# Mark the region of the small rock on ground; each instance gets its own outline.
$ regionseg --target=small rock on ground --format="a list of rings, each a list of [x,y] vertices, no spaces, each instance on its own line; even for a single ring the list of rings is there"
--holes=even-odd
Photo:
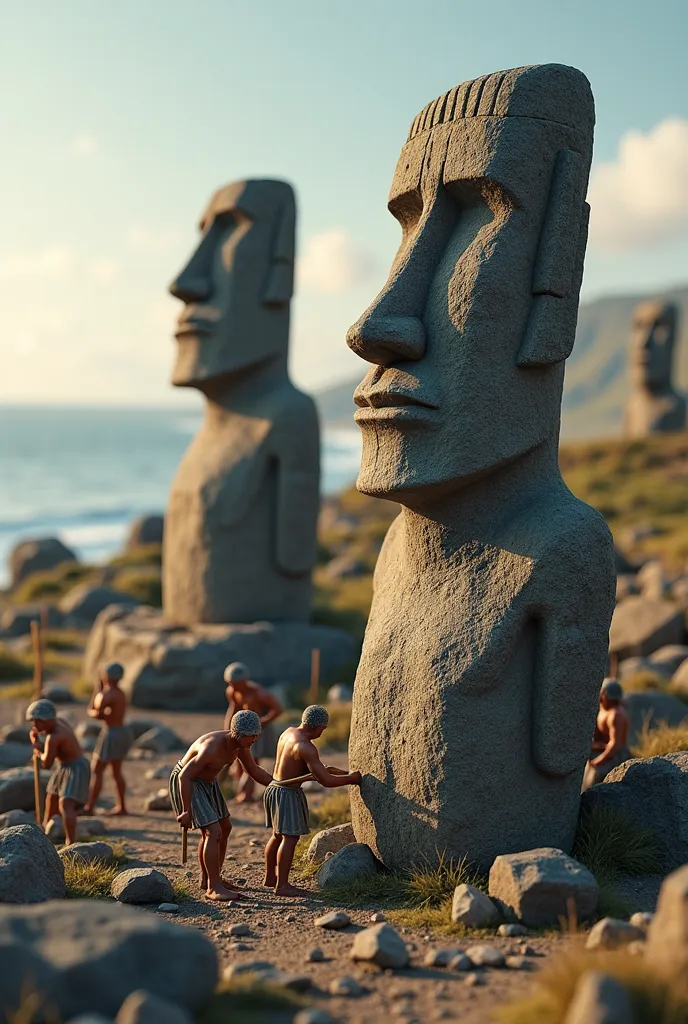
[[[407,966],[409,962],[409,954],[405,943],[396,931],[387,923],[382,923],[366,928],[355,936],[349,955],[353,960],[371,962],[382,968],[398,969]]]
[[[364,990],[360,984],[353,978],[349,976],[344,976],[332,980],[327,988],[330,994],[335,996],[354,997],[362,995]]]
[[[115,861],[113,848],[105,842],[95,841],[97,842],[78,842],[62,848],[58,852],[63,861],[70,861],[79,860],[86,864],[101,863],[111,866]]]
[[[334,1018],[325,1010],[318,1008],[309,1008],[301,1011],[294,1017],[293,1024],[336,1024]]]
[[[177,904],[164,902],[159,905],[157,909],[159,912],[166,913],[175,914],[179,912],[179,907]]]
[[[229,929],[228,934],[233,937],[242,937],[250,935],[250,929],[247,923],[240,923],[232,925]]]
[[[481,975],[475,972],[470,972],[465,975],[464,979],[464,983],[469,986],[473,987],[474,986],[485,985],[485,978]]]
[[[323,950],[319,947],[315,947],[308,952],[306,956],[306,962],[321,962],[325,960],[325,956]]]
[[[564,1020],[564,1024],[629,1024],[634,1018],[630,1000],[624,987],[612,977],[596,971],[587,971],[578,980]]]
[[[502,936],[507,937],[517,937],[527,935],[527,928],[519,924],[511,923],[509,924],[501,924],[498,929],[498,933]]]
[[[476,967],[491,967],[496,968],[503,967],[505,963],[505,958],[503,952],[496,947],[485,944],[470,946],[466,951],[466,955]]]
[[[426,954],[423,962],[425,967],[446,967],[453,958],[463,953],[463,950],[458,948],[454,949],[443,949],[429,950]]]
[[[529,970],[533,968],[533,962],[526,957],[518,955],[508,955],[505,959],[505,965],[508,969],[515,970]]]
[[[627,945],[633,941],[645,940],[645,931],[623,920],[606,917],[595,924],[589,933],[586,943],[586,949],[615,949]]]
[[[149,868],[133,868],[121,872],[115,876],[111,886],[111,893],[119,902],[133,904],[143,904],[172,902],[173,889],[169,880],[162,872]]]
[[[471,885],[461,884],[454,889],[451,914],[452,921],[470,927],[483,928],[488,927],[499,919],[500,915],[497,908],[488,896]]]
[[[328,930],[339,930],[347,927],[351,924],[351,920],[348,914],[342,911],[334,911],[315,919],[314,923],[316,927],[322,928]]]
[[[115,1024],[193,1024],[193,1020],[187,1012],[182,1008],[145,990],[140,990],[130,994],[123,1002],[115,1019]]]
[[[470,971],[474,965],[472,960],[463,952],[459,952],[450,959],[447,966],[451,970],[461,972]]]

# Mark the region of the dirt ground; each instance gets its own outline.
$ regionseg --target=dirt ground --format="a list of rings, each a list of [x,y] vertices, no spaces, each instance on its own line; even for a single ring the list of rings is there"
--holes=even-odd
[[[493,1019],[494,1008],[528,990],[539,968],[569,940],[559,936],[528,936],[526,940],[494,938],[490,943],[515,953],[524,940],[535,950],[531,971],[495,970],[480,972],[481,985],[468,985],[463,974],[421,966],[429,949],[467,947],[472,941],[421,930],[401,929],[411,952],[411,968],[393,972],[377,972],[355,964],[348,957],[354,933],[370,923],[371,914],[382,908],[371,906],[364,910],[336,907],[324,900],[312,880],[304,884],[313,897],[294,900],[279,898],[263,887],[263,848],[267,837],[261,803],[251,805],[230,803],[233,827],[228,850],[227,877],[246,879],[245,899],[236,904],[213,904],[198,895],[194,832],[189,834],[189,858],[186,868],[181,865],[180,831],[172,813],[144,813],[145,799],[167,784],[165,779],[146,779],[147,770],[162,766],[172,767],[177,757],[171,754],[130,761],[125,765],[130,815],[108,822],[108,839],[122,839],[129,858],[127,866],[155,866],[173,880],[186,879],[193,897],[180,903],[176,921],[199,928],[216,944],[221,967],[247,961],[268,961],[281,970],[310,975],[315,989],[307,997],[346,1024],[375,1024],[388,1016],[411,1022],[460,1021],[464,1024],[483,1024]],[[188,743],[204,732],[222,727],[221,717],[207,714],[133,711],[132,716],[153,717],[175,729]],[[332,909],[347,909],[353,924],[343,931],[326,931],[314,926],[314,918]],[[344,975],[355,978],[367,991],[356,999],[328,995],[328,984]],[[25,703],[0,701],[0,726],[21,720]],[[59,711],[75,723],[85,717],[84,707],[69,704]],[[229,936],[230,926],[239,922],[249,924],[251,936],[238,940]],[[318,963],[305,962],[308,951],[319,945],[327,959]],[[102,806],[112,805],[113,783],[108,775],[103,792]],[[324,791],[307,794],[312,807],[323,799]],[[330,754],[327,762],[345,766],[345,756]],[[245,951],[231,950],[237,940],[250,947]]]

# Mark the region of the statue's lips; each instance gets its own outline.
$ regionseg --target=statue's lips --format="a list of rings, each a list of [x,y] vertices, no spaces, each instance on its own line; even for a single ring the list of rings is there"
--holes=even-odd
[[[213,333],[215,325],[211,324],[209,321],[203,320],[188,319],[188,320],[179,321],[175,333],[176,338],[180,338],[187,335],[209,335]]]
[[[354,418],[357,423],[390,421],[395,419],[418,420],[430,418],[439,408],[436,404],[413,394],[407,392],[395,390],[388,391],[376,389],[365,391],[358,389],[353,396],[357,407]]]

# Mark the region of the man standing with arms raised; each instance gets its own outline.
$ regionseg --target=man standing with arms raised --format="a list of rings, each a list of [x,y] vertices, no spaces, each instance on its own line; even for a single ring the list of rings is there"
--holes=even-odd
[[[284,709],[282,705],[269,690],[250,680],[249,669],[243,663],[235,662],[227,667],[224,674],[228,709],[225,719],[225,729],[229,729],[232,718],[237,711],[248,710],[256,712],[260,718],[261,731],[252,748],[252,757],[258,765],[261,758],[275,758],[279,731],[275,721]],[[234,766],[235,783],[239,784],[243,778],[243,785],[237,785],[236,803],[252,802],[255,787],[254,780],[247,774],[243,775],[241,763],[237,760]]]
[[[87,711],[88,716],[102,721],[103,726],[93,754],[93,775],[88,802],[84,810],[84,814],[91,815],[101,791],[104,773],[107,765],[111,765],[118,796],[118,801],[112,810],[105,812],[110,815],[121,816],[127,814],[125,795],[126,787],[122,769],[122,765],[132,744],[133,737],[130,729],[124,722],[126,711],[126,696],[118,686],[124,674],[124,668],[118,663],[110,663],[100,676],[99,687],[93,695]]]

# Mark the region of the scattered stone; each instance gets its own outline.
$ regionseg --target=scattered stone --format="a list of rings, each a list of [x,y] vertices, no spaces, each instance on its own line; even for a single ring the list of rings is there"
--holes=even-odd
[[[106,834],[108,830],[101,818],[83,817],[78,817],[77,824],[77,833],[76,837],[78,841],[84,840],[91,836],[98,836]],[[61,817],[57,816],[50,819],[45,830],[46,834],[53,843],[65,842],[65,832],[63,823]]]
[[[40,829],[34,825],[25,824],[9,827],[0,832],[0,903],[21,904],[39,903],[65,897],[64,867],[52,844]]]
[[[247,923],[240,923],[232,925],[229,929],[228,934],[233,937],[244,937],[250,935],[250,929]]]
[[[273,963],[265,961],[249,961],[251,962],[237,963],[228,965],[223,972],[223,981],[230,981],[234,978],[246,974],[264,975],[267,973],[277,973],[277,968]]]
[[[351,822],[320,831],[313,838],[308,848],[307,859],[310,863],[320,863],[324,861],[328,854],[332,855],[348,845],[355,844],[355,838]]]
[[[648,664],[652,670],[668,678],[673,677],[680,667],[688,658],[688,646],[681,644],[663,646],[652,653],[648,659]]]
[[[536,927],[557,922],[560,917],[568,918],[573,905],[579,921],[588,919],[596,909],[599,890],[596,880],[589,870],[557,848],[543,848],[515,854],[501,855],[496,858],[489,873],[489,892],[494,901],[505,914],[530,927]]]
[[[612,977],[596,971],[587,971],[579,979],[575,987],[573,997],[566,1014],[563,1024],[630,1024],[634,1019],[631,1003],[625,988]]]
[[[163,902],[158,906],[157,910],[162,913],[177,914],[179,910],[179,906],[177,904],[169,902]]]
[[[325,1010],[318,1008],[309,1008],[301,1011],[294,1017],[293,1024],[336,1024],[334,1018]]]
[[[26,824],[31,825],[36,825],[35,812],[15,809],[0,814],[0,830],[8,828],[13,826]]]
[[[168,765],[163,765],[147,770],[145,774],[145,778],[150,781],[164,778],[168,778],[172,771],[172,767]]]
[[[211,998],[217,982],[217,956],[213,944],[198,929],[181,926],[157,915],[100,900],[60,900],[32,907],[0,908],[0,945],[3,950],[3,968],[0,972],[0,1018],[9,1007],[16,1007],[28,986],[44,994],[47,1005],[54,1006],[56,1019],[66,1020],[84,1013],[99,1013],[112,1020],[129,993],[143,988],[193,1013],[199,1011]]]
[[[22,767],[27,765],[32,760],[32,748],[23,743],[15,743],[5,742],[0,744],[0,771]]]
[[[610,653],[615,654],[620,661],[633,656],[647,656],[662,646],[681,644],[684,636],[683,611],[677,605],[665,600],[649,599],[641,595],[628,597],[616,605],[611,622],[609,647]]]
[[[367,928],[356,934],[350,952],[350,956],[352,960],[371,962],[384,969],[396,969],[406,967],[409,962],[409,955],[406,945],[395,929],[385,922]]]
[[[685,975],[688,970],[688,865],[684,865],[665,879],[661,887],[656,911],[647,933],[646,960],[651,964],[656,965],[658,969],[666,970]]]
[[[533,962],[526,957],[518,955],[507,955],[505,958],[505,964],[506,968],[514,970],[531,970],[533,966]]]
[[[115,1019],[115,1024],[194,1024],[191,1016],[182,1008],[145,990],[140,990],[130,994],[123,1003]]]
[[[627,945],[631,942],[644,939],[644,931],[623,920],[606,917],[597,922],[592,928],[586,942],[586,949],[615,949]]]
[[[306,958],[306,962],[322,962],[326,959],[323,950],[319,947],[315,947],[308,952]]]
[[[362,876],[375,873],[378,869],[378,862],[367,844],[353,843],[345,846],[322,864],[317,875],[317,883],[320,888],[324,888],[329,884],[336,884],[349,883]]]
[[[336,684],[329,688],[326,699],[328,704],[345,703],[351,703],[353,696],[353,689],[347,685],[341,684]]]
[[[0,813],[17,809],[27,811],[34,811],[34,774],[32,768],[19,767],[5,771],[0,774]],[[40,775],[42,796],[45,797],[45,790],[50,776],[50,772],[41,771]]]
[[[0,729],[0,742],[5,743],[22,743],[30,745],[30,726],[22,724],[20,725],[8,725]]]
[[[448,969],[460,972],[470,971],[474,965],[472,960],[464,952],[459,952],[451,958],[448,963]]]
[[[511,924],[501,924],[498,929],[499,934],[504,937],[517,937],[527,935],[527,928],[520,924],[509,923]]]
[[[534,957],[539,955],[535,949],[531,945],[527,944],[522,944],[518,949],[518,953],[523,956]]]
[[[160,871],[150,868],[132,868],[119,873],[112,882],[111,893],[119,902],[133,904],[143,904],[171,902],[173,895],[173,888],[168,878]]]
[[[174,730],[163,725],[156,725],[137,738],[134,743],[134,748],[142,750],[147,750],[157,754],[163,754],[186,747],[186,743],[180,738]]]
[[[42,696],[56,704],[74,703],[76,699],[68,687],[54,684],[43,689]]]
[[[277,971],[273,974],[267,974],[263,976],[265,980],[269,980],[282,987],[297,993],[303,993],[309,991],[313,986],[312,978],[308,975]]]
[[[79,563],[76,554],[57,538],[51,537],[25,541],[17,545],[12,549],[9,559],[12,587],[16,587],[18,583],[34,573],[51,570],[66,562]]]
[[[90,864],[101,862],[108,865],[114,864],[115,860],[113,848],[108,844],[104,842],[97,841],[95,842],[78,842],[64,848],[59,851],[59,855],[63,861],[68,861],[79,860],[85,863]]]
[[[464,953],[470,960],[473,965],[477,967],[484,967],[499,968],[504,966],[505,962],[505,957],[502,951],[496,947],[484,944],[469,947]]]
[[[385,915],[381,911],[377,911],[371,915],[370,920],[373,923],[381,923],[387,920]]]
[[[455,888],[453,896],[451,916],[452,921],[469,927],[482,928],[488,927],[499,919],[500,915],[498,910],[489,897],[471,885],[461,884]]]
[[[165,788],[160,788],[155,794],[150,796],[146,799],[144,807],[147,812],[155,812],[159,811],[166,812],[171,811],[172,807],[169,796],[169,791]]]
[[[349,997],[357,997],[362,995],[364,991],[363,987],[353,978],[349,976],[344,976],[332,980],[328,986],[328,990],[331,995]]]
[[[239,952],[250,951],[253,947],[245,943],[241,942],[230,943],[229,949],[233,952]]]
[[[459,948],[454,948],[450,949],[443,949],[429,950],[426,954],[423,962],[425,967],[436,967],[440,968],[447,967],[453,959],[463,954],[463,950]]]
[[[69,628],[89,629],[103,610],[111,605],[116,605],[133,609],[142,603],[129,594],[121,592],[107,586],[100,586],[89,583],[81,583],[69,590],[61,599],[58,604],[58,609],[64,617],[64,625]]]
[[[333,911],[315,919],[314,924],[317,927],[329,930],[340,930],[347,927],[351,924],[351,920],[348,914],[343,911]]]
[[[297,918],[298,917],[294,914],[288,914],[284,919],[286,923],[292,923],[296,922]]]
[[[468,986],[473,987],[483,985],[486,983],[484,976],[475,972],[468,972],[464,978],[464,983]]]
[[[636,912],[629,918],[629,923],[635,927],[646,933],[653,919],[654,914],[649,912]]]

